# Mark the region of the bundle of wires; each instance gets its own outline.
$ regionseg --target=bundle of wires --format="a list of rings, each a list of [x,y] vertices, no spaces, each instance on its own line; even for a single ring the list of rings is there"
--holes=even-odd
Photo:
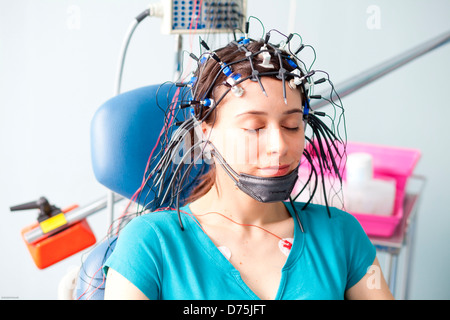
[[[346,158],[346,135],[344,111],[341,101],[328,74],[324,71],[312,69],[317,56],[312,46],[303,44],[303,40],[298,33],[286,35],[275,29],[265,32],[264,26],[259,19],[251,16],[247,20],[244,33],[240,30],[233,30],[234,39],[226,46],[230,49],[243,53],[243,58],[232,61],[227,60],[227,56],[220,56],[220,50],[212,51],[206,42],[200,39],[200,53],[198,57],[190,51],[189,55],[194,62],[194,70],[176,81],[162,84],[176,90],[173,95],[157,94],[158,108],[163,112],[165,121],[149,157],[141,185],[131,199],[123,214],[114,222],[118,223],[117,229],[110,225],[110,233],[106,239],[113,239],[130,220],[143,213],[159,211],[163,208],[171,208],[177,210],[181,229],[183,230],[180,214],[180,207],[186,203],[192,190],[201,182],[202,176],[214,168],[214,159],[206,151],[207,139],[196,133],[202,122],[214,115],[216,109],[227,94],[235,94],[240,83],[248,80],[257,82],[265,95],[265,90],[260,77],[274,77],[283,82],[283,97],[286,101],[285,85],[300,86],[302,94],[306,144],[300,166],[307,168],[308,173],[306,181],[300,181],[303,185],[290,197],[291,202],[297,200],[300,194],[308,194],[302,209],[313,203],[320,183],[323,199],[330,215],[328,199],[342,195],[342,174],[344,170]],[[249,37],[250,20],[257,20],[263,28],[263,39],[256,40]],[[326,112],[312,109],[310,103],[311,99],[322,99],[328,102],[331,112]],[[297,56],[308,47],[313,55],[312,63],[308,63]],[[242,76],[235,72],[241,63],[251,67],[250,74]],[[329,85],[329,94],[315,94],[315,86]],[[224,85],[227,89],[218,97],[214,97],[213,90],[216,85]],[[281,36],[282,40],[277,43],[269,42],[273,33]],[[200,90],[199,84],[207,75],[209,86]],[[270,59],[262,69],[261,66],[263,54],[270,54]],[[205,75],[205,66],[214,64],[213,73]],[[300,44],[293,49],[292,38],[300,38]],[[103,282],[93,290],[103,289],[104,275],[99,279]],[[273,63],[281,66],[277,69],[265,68]],[[330,191],[326,187],[326,179],[332,182]],[[242,32],[243,36],[239,40],[236,36],[237,31]],[[231,82],[219,81],[224,78],[232,78]],[[337,96],[337,101],[331,97]]]
[[[292,53],[289,42],[296,34],[285,35],[274,29],[266,33],[264,40],[255,40],[248,37],[249,22],[247,22],[245,36],[231,41],[228,45],[244,53],[245,58],[227,62],[225,57],[220,57],[215,51],[211,51],[205,41],[201,40],[202,47],[207,50],[197,58],[192,52],[190,56],[196,61],[196,69],[189,81],[175,83],[177,90],[173,98],[163,110],[165,115],[165,125],[157,142],[159,150],[158,154],[151,154],[142,185],[133,199],[142,205],[136,214],[148,211],[155,211],[163,207],[175,208],[178,212],[194,186],[199,182],[199,178],[209,170],[210,166],[214,164],[204,152],[206,141],[195,135],[195,131],[202,122],[212,115],[226,95],[244,81],[250,80],[257,82],[265,95],[265,90],[260,77],[275,77],[283,82],[284,98],[286,100],[285,84],[295,84],[301,86],[304,102],[303,109],[305,126],[308,130],[303,162],[310,167],[309,177],[299,192],[292,197],[295,201],[301,192],[309,191],[310,195],[303,208],[313,201],[319,182],[322,186],[324,199],[329,213],[328,196],[324,179],[336,180],[339,184],[336,194],[340,192],[342,187],[342,174],[345,163],[345,151],[346,139],[344,113],[341,101],[333,101],[332,96],[333,92],[338,96],[328,74],[324,71],[312,69],[315,59],[315,50],[311,46],[302,44]],[[236,76],[232,85],[224,82],[223,84],[228,87],[220,97],[213,98],[212,91],[224,76],[231,77],[237,75],[233,70],[234,66],[243,63],[249,63],[252,73],[246,76]],[[257,67],[264,52],[270,53],[271,59],[277,59],[280,66],[279,70],[258,71]],[[216,73],[208,75],[210,84],[206,91],[198,92],[200,79],[204,78],[203,69],[209,63],[217,64]],[[335,112],[331,115],[310,108],[310,99],[326,99]],[[313,49],[314,59],[309,68],[297,55],[307,46]],[[312,94],[314,86],[327,82],[331,89],[330,98]],[[271,32],[276,32],[284,37],[284,41],[274,44],[269,42]],[[314,82],[313,77],[322,74],[325,76]],[[145,185],[147,192],[143,193]]]

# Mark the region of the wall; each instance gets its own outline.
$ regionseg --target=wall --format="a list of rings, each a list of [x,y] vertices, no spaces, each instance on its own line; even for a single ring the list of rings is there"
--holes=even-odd
[[[45,196],[53,203],[63,207],[76,203],[84,205],[105,195],[107,191],[95,179],[91,168],[89,132],[90,121],[98,106],[114,94],[114,84],[120,46],[131,19],[145,9],[149,1],[26,0],[8,1],[0,0],[0,215],[0,299],[56,299],[58,282],[68,270],[81,264],[82,254],[78,254],[44,270],[38,270],[34,265],[20,237],[20,230],[36,218],[34,210],[11,213],[8,207]],[[446,266],[450,264],[450,253],[446,246],[450,239],[447,230],[450,220],[444,201],[450,170],[446,164],[450,146],[445,130],[450,113],[449,103],[446,98],[446,89],[450,49],[448,45],[424,56],[342,100],[346,109],[348,140],[420,149],[423,154],[415,172],[428,178],[419,212],[411,289],[411,299],[450,299],[450,280]],[[261,18],[267,29],[276,28],[287,33],[293,29],[302,35],[305,42],[314,45],[318,55],[315,68],[327,70],[337,83],[450,29],[450,3],[446,0],[415,1],[357,0],[278,1],[276,8],[271,1],[248,0],[249,14]],[[123,81],[123,91],[172,79],[175,38],[159,34],[160,19],[146,19],[138,28],[130,44]],[[106,232],[106,211],[88,218],[99,240]],[[374,4],[379,8],[379,25],[373,30],[366,24],[372,15],[367,9]]]

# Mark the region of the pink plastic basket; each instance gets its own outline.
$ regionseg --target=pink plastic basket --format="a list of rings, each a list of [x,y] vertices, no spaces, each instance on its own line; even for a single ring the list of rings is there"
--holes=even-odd
[[[393,235],[403,216],[403,203],[405,192],[406,183],[413,171],[420,157],[420,151],[414,149],[410,149],[377,145],[352,142],[348,142],[346,151],[348,155],[355,152],[365,152],[371,154],[373,159],[374,178],[380,179],[387,178],[392,178],[396,180],[396,192],[393,215],[389,216],[353,212],[349,212],[358,220],[365,231],[369,236],[388,237]],[[345,169],[341,176],[345,179],[346,174]]]
[[[406,184],[408,179],[412,173],[420,157],[420,150],[411,149],[356,143],[347,143],[347,154],[355,152],[365,152],[371,154],[373,158],[374,178],[381,178],[387,177],[396,179],[396,193],[393,216],[383,216],[353,212],[349,212],[355,216],[362,226],[365,231],[368,235],[383,237],[390,237],[395,231],[403,216],[403,204]]]

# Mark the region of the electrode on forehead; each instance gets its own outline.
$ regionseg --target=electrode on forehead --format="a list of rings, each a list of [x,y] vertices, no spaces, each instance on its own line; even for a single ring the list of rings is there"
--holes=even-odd
[[[264,50],[267,50],[267,46],[265,45],[262,47],[261,47],[260,51],[262,51],[258,56],[263,62],[258,65],[264,68],[274,69],[275,68],[273,64],[270,63],[271,58],[271,54],[267,51]]]
[[[236,84],[241,78],[241,75],[238,73],[233,73],[227,78],[226,82],[231,86],[231,90],[235,96],[240,97],[243,95],[244,91],[244,89]]]

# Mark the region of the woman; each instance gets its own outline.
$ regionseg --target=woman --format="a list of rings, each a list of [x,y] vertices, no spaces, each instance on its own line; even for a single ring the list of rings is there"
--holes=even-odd
[[[316,135],[337,138],[315,116],[312,121],[307,84],[311,75],[299,67],[292,54],[269,44],[267,36],[265,41],[240,40],[214,52],[208,52],[208,60],[201,59],[193,81],[191,106],[193,111],[191,134],[195,132],[201,154],[212,163],[208,172],[199,179],[199,183],[181,208],[167,208],[135,218],[121,231],[117,245],[105,266],[107,273],[105,299],[373,299],[388,299],[392,297],[381,273],[374,248],[358,223],[351,215],[332,207],[295,202],[289,196],[297,180],[299,165],[309,163],[313,174],[323,176],[325,167],[338,174],[337,162],[331,156],[335,141],[327,144],[327,153],[322,152],[329,139],[320,140],[317,148],[311,139],[305,136],[305,124],[309,125]],[[305,149],[305,139],[311,143]],[[374,269],[378,275],[366,272]]]

